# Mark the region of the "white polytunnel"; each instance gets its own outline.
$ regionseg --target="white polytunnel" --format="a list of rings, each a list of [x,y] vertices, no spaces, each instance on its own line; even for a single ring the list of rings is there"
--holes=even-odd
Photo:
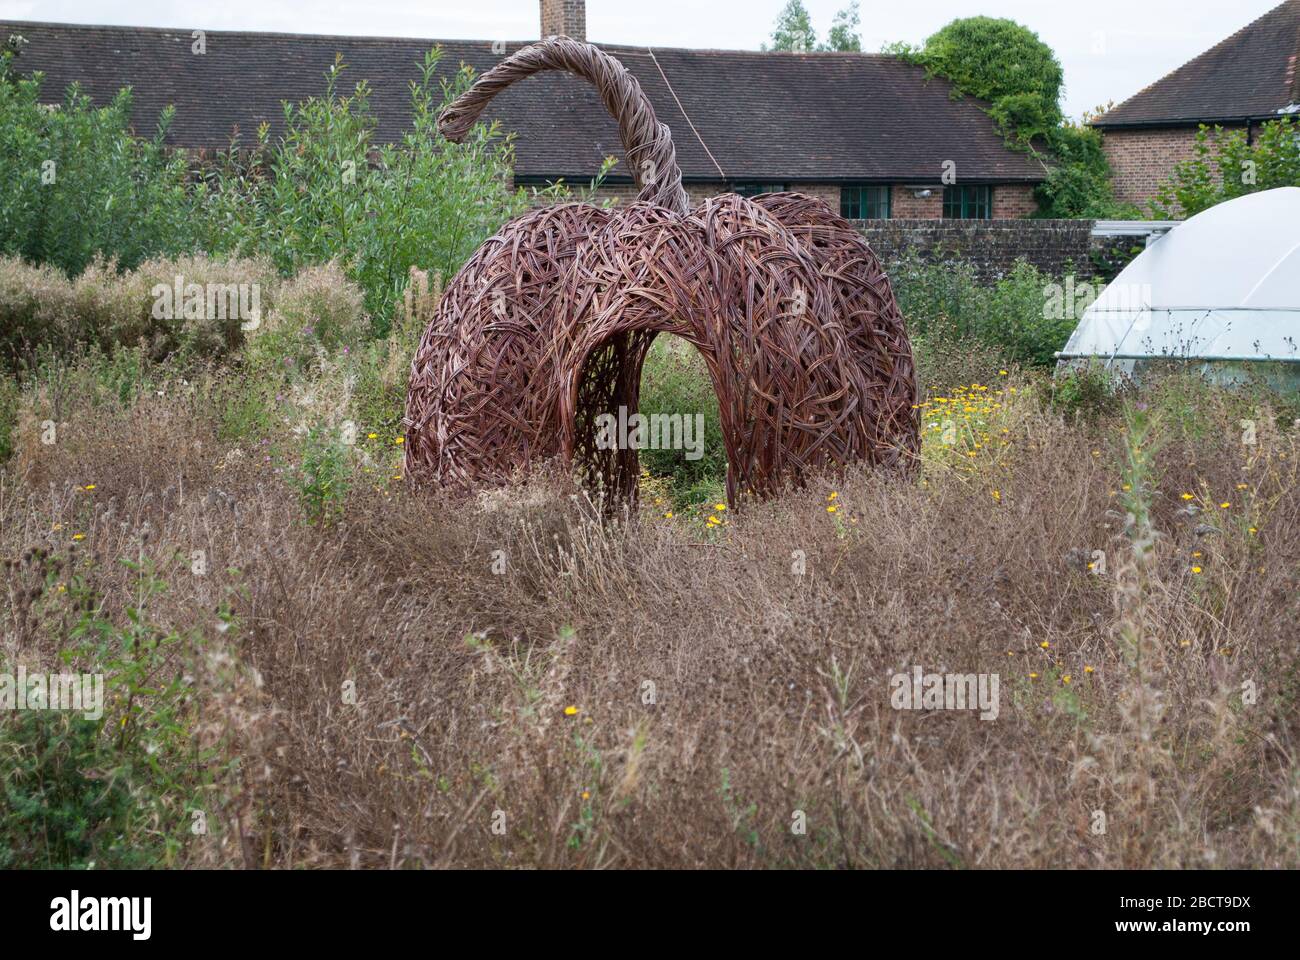
[[[1220,204],[1185,221],[1138,255],[1084,312],[1079,323],[1059,357],[1062,363],[1074,365],[1086,359],[1099,360],[1115,372],[1133,374],[1161,360],[1179,359],[1232,368],[1263,362],[1285,364],[1288,381],[1300,374],[1300,188],[1288,187],[1255,193]]]

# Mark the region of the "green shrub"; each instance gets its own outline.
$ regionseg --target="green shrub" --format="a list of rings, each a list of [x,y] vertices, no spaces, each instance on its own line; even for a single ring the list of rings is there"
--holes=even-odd
[[[108,105],[98,108],[74,84],[58,109],[47,109],[40,101],[41,75],[23,77],[17,71],[17,43],[0,52],[0,182],[0,254],[20,256],[32,262],[52,263],[71,275],[80,272],[97,256],[109,256],[131,268],[150,256],[192,248],[192,203],[187,190],[187,160],[183,153],[166,151],[162,143],[174,113],[170,107],[162,114],[154,138],[135,137],[131,127],[131,93],[123,89]]]
[[[1063,310],[1058,318],[1047,307],[1047,291],[1052,279],[1025,261],[1019,261],[1011,272],[987,290],[987,302],[974,324],[976,336],[988,343],[998,345],[1011,363],[1046,366],[1055,362],[1055,353],[1065,345],[1077,324],[1078,318]]]
[[[702,357],[686,342],[674,337],[660,336],[652,345],[643,367],[639,411],[644,417],[655,414],[680,415],[684,418],[703,414],[704,430],[702,457],[695,460],[687,459],[687,450],[640,450],[639,457],[641,467],[655,476],[670,477],[675,494],[697,489],[712,489],[726,477],[727,457],[723,441],[716,396]]]
[[[377,145],[368,85],[362,80],[349,96],[339,93],[342,60],[329,71],[324,95],[285,106],[286,135],[274,144],[264,124],[250,150],[238,143],[190,175],[186,152],[164,150],[163,139],[173,111],[165,111],[154,139],[135,138],[129,126],[131,95],[125,90],[108,106],[97,109],[74,85],[60,110],[48,110],[40,104],[40,77],[18,75],[13,48],[0,53],[0,246],[0,254],[57,266],[70,275],[144,268],[140,281],[158,279],[148,260],[202,250],[222,259],[266,257],[284,277],[336,261],[362,292],[377,333],[384,335],[412,264],[449,277],[501,223],[528,208],[528,195],[512,186],[513,148],[497,124],[477,125],[463,144],[452,144],[436,132],[439,109],[471,85],[474,72],[465,66],[448,79],[435,76],[442,52],[435,48],[425,56],[420,79],[411,85],[412,126],[397,144]],[[161,324],[131,308],[136,292],[107,286],[80,302],[82,309],[113,307],[116,333],[102,332],[99,341],[148,339],[153,356],[187,342],[202,356],[229,350],[239,340],[237,327],[221,324]],[[35,330],[42,342],[53,342],[63,330],[57,321],[48,334],[29,303],[0,335],[0,350],[25,349]],[[106,292],[126,296],[124,304],[96,302]],[[566,187],[543,191],[553,200],[569,195]]]
[[[365,291],[365,305],[380,335],[386,331],[412,265],[450,275],[506,220],[528,208],[524,191],[511,189],[512,144],[497,124],[477,125],[462,144],[451,144],[436,131],[436,119],[441,107],[470,86],[474,73],[465,67],[441,85],[435,75],[442,53],[437,47],[426,54],[420,79],[411,84],[412,126],[398,143],[375,146],[373,134],[378,122],[370,107],[370,88],[363,79],[348,96],[338,91],[345,64],[339,58],[328,73],[325,94],[284,108],[285,135],[273,146],[264,127],[248,156],[227,155],[206,183],[204,248],[245,254],[266,253],[285,276],[339,258],[347,275]]]
[[[1300,118],[1284,117],[1278,120],[1261,124],[1249,140],[1246,131],[1200,125],[1192,158],[1176,164],[1172,177],[1162,185],[1150,206],[1152,216],[1168,219],[1190,217],[1222,202],[1259,191],[1288,186],[1300,186]]]
[[[242,309],[256,307],[265,313],[273,303],[278,281],[268,262],[253,260],[219,260],[199,255],[147,260],[134,269],[121,272],[116,263],[95,257],[72,282],[48,265],[32,266],[14,258],[0,258],[0,364],[12,370],[32,366],[42,350],[68,353],[80,346],[93,346],[109,354],[116,349],[142,347],[150,358],[156,361],[175,353],[186,359],[220,359],[238,348],[244,340]]]
[[[20,392],[18,383],[12,378],[0,371],[0,466],[13,454],[13,434],[17,422]]]
[[[309,522],[328,524],[340,519],[350,483],[350,465],[348,449],[335,429],[318,425],[309,429],[301,438],[299,462],[288,476],[298,495],[300,504]]]
[[[101,739],[99,722],[68,712],[16,711],[4,724],[4,736],[0,738],[0,763],[6,772],[1,788],[5,802],[0,807],[0,868],[84,869],[92,860],[101,866],[116,833],[131,816],[134,805],[129,782],[121,774]]]
[[[44,610],[49,629],[66,630],[60,670],[104,675],[104,702],[98,718],[67,710],[7,711],[0,715],[0,768],[6,772],[0,790],[0,868],[22,866],[47,868],[133,868],[167,865],[190,836],[191,810],[197,808],[202,791],[224,772],[215,747],[226,745],[219,740],[203,746],[194,738],[198,719],[186,671],[200,672],[201,633],[181,634],[156,625],[145,613],[152,599],[167,589],[150,562],[120,561],[130,572],[132,602],[119,615],[123,622],[108,617],[82,574],[73,574],[58,596],[68,604]],[[72,568],[67,564],[47,572],[46,587]],[[224,608],[218,617],[230,623]],[[67,616],[76,618],[68,631]]]
[[[989,285],[980,281],[972,263],[961,261],[929,263],[911,255],[890,268],[891,282],[911,335],[932,344],[977,341],[993,349],[1002,364],[1048,365],[1054,362],[1054,354],[1066,343],[1078,320],[1067,314],[1057,317],[1047,307],[1051,278],[1026,262],[1019,261],[1009,274]]]
[[[1060,119],[1059,99],[1064,77],[1062,68],[1053,51],[1032,31],[1011,20],[977,16],[954,20],[928,38],[920,49],[895,44],[891,51],[922,65],[930,72],[948,78],[959,92],[989,101],[996,117],[1009,125],[1008,133],[1026,142],[1034,136],[1046,134]]]
[[[1046,133],[1046,142],[1055,161],[1047,165],[1045,181],[1035,189],[1040,208],[1038,215],[1045,218],[1138,219],[1142,213],[1135,205],[1121,203],[1115,199],[1112,181],[1113,172],[1104,150],[1101,132],[1086,125],[1086,117],[1083,125],[1065,119]]]
[[[1141,214],[1135,206],[1116,202],[1111,182],[1112,171],[1104,152],[1100,133],[1084,124],[1066,120],[1060,107],[1064,70],[1050,47],[1041,41],[1035,32],[1011,20],[979,16],[952,21],[925,41],[920,48],[896,43],[886,50],[951,81],[957,92],[988,101],[987,112],[1013,146],[1042,159],[1047,178],[1035,191],[1040,216],[1059,218],[1137,218]]]
[[[1080,418],[1091,422],[1118,413],[1120,406],[1120,397],[1115,384],[1107,373],[1098,366],[1090,365],[1062,372],[1049,382],[1045,396],[1049,409],[1070,419]]]
[[[304,267],[294,276],[277,285],[274,294],[274,307],[267,311],[261,324],[248,334],[248,356],[254,365],[263,368],[279,366],[305,371],[320,355],[331,355],[343,349],[353,350],[370,336],[369,322],[364,311],[364,295],[357,285],[349,281],[336,260],[321,265]]]

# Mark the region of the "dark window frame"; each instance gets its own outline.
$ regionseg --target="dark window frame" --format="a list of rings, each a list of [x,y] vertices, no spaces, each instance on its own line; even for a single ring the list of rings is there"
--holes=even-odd
[[[743,181],[730,184],[730,192],[745,197],[754,197],[762,194],[788,192],[790,185],[786,182]]]
[[[848,220],[892,219],[892,207],[893,185],[863,183],[842,185],[840,193],[840,215]],[[876,195],[869,200],[868,193],[873,191]]]
[[[943,196],[943,219],[980,220],[989,220],[993,218],[993,186],[985,184],[981,185],[966,185],[945,185]]]

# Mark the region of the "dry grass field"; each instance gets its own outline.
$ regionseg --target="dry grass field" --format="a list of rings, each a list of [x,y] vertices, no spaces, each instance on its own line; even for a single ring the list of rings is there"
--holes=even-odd
[[[0,713],[0,750],[9,812],[0,812],[0,860],[6,864],[318,867],[952,867],[956,868],[1293,867],[1300,865],[1300,510],[1298,433],[1257,394],[1220,392],[1180,377],[1067,416],[1051,406],[1046,377],[994,370],[958,389],[927,389],[924,466],[915,480],[850,472],[765,504],[681,503],[659,478],[647,477],[639,507],[612,520],[558,477],[541,475],[465,500],[409,491],[400,474],[400,433],[367,413],[364,379],[400,396],[402,365],[380,356],[319,356],[291,383],[249,363],[177,372],[127,354],[53,366],[11,391],[13,450],[0,475],[0,554],[4,562],[3,661],[9,669],[99,671],[108,675],[108,709],[96,722],[66,713]],[[968,710],[895,710],[889,678],[923,671],[999,676],[997,719]],[[351,444],[320,439],[356,427]]]

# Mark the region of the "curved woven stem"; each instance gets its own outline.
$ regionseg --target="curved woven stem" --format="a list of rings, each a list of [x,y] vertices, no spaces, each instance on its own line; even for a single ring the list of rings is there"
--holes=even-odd
[[[585,79],[595,87],[612,117],[617,121],[627,163],[639,191],[639,199],[656,203],[684,216],[689,210],[689,197],[684,189],[669,128],[657,120],[654,109],[634,76],[620,63],[594,46],[566,37],[551,37],[517,51],[481,76],[468,91],[440,113],[438,121],[439,131],[452,142],[462,141],[490,101],[500,92],[520,79],[545,70],[564,70]]]

